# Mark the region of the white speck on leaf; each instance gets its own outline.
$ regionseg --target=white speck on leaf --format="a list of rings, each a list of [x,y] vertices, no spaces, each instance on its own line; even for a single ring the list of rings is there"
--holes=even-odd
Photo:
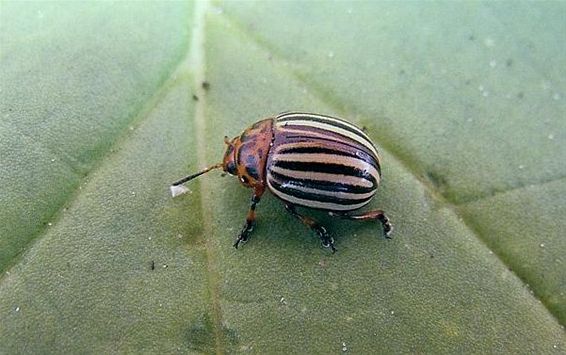
[[[492,68],[495,68],[497,66],[497,62],[496,60],[492,60],[489,62],[489,66]]]
[[[348,349],[345,342],[342,342],[342,350],[343,352],[347,352]]]
[[[553,140],[554,139],[554,135],[553,134],[549,134],[548,137],[548,139]]]
[[[329,58],[333,58],[334,57],[334,53],[335,52],[332,51],[328,52],[328,56]]]
[[[170,191],[173,198],[186,193],[190,193],[191,192],[188,188],[183,185],[178,185],[176,186],[170,186]]]

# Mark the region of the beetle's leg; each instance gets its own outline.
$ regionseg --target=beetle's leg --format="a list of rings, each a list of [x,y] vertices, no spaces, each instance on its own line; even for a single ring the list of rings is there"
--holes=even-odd
[[[255,220],[256,216],[255,209],[257,204],[260,200],[260,196],[255,191],[252,196],[250,208],[248,212],[244,226],[241,232],[233,245],[237,249],[240,243],[245,243],[248,239],[250,234],[253,230],[255,224]]]
[[[333,238],[328,235],[326,228],[313,219],[309,217],[299,214],[296,210],[295,206],[291,204],[285,204],[286,210],[292,215],[298,219],[304,224],[316,232],[319,236],[324,247],[330,248],[334,254],[336,251]]]
[[[366,220],[376,220],[380,221],[383,227],[384,235],[386,239],[391,239],[390,235],[393,228],[391,223],[389,219],[382,210],[372,210],[374,211],[369,211],[358,214],[351,214],[336,212],[329,212],[329,215],[339,217],[344,219],[359,220],[365,221]]]

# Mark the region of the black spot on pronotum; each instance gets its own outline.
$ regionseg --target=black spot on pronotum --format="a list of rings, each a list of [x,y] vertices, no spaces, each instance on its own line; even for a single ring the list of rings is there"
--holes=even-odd
[[[257,162],[255,157],[251,155],[250,155],[246,157],[246,164],[249,166],[253,166],[257,165]]]
[[[252,166],[246,166],[246,171],[250,176],[256,180],[259,180],[259,174],[256,168]]]

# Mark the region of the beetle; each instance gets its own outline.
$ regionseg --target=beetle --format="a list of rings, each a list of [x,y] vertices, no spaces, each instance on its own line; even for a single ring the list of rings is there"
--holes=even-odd
[[[381,160],[376,147],[365,133],[359,128],[343,119],[319,114],[299,112],[286,112],[256,122],[231,140],[224,136],[224,141],[227,146],[222,162],[174,182],[171,186],[173,196],[182,184],[214,169],[221,168],[227,173],[238,178],[244,186],[252,189],[251,204],[242,230],[233,244],[235,248],[247,241],[254,227],[256,216],[256,206],[267,189],[284,203],[286,209],[289,213],[318,234],[323,246],[336,251],[333,239],[324,227],[312,218],[298,212],[296,206],[326,211],[329,215],[352,220],[373,220],[380,221],[383,227],[384,236],[389,239],[393,227],[384,211],[378,209],[359,213],[353,212],[368,204],[374,196],[381,179]]]

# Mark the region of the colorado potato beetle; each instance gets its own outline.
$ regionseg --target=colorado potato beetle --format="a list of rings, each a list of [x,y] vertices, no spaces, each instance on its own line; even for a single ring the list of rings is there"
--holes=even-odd
[[[254,227],[256,216],[255,209],[266,189],[283,201],[287,211],[304,224],[316,232],[320,238],[323,246],[336,251],[333,238],[328,235],[327,229],[312,218],[299,213],[296,206],[327,211],[329,215],[352,220],[376,220],[381,222],[385,237],[389,238],[393,227],[382,209],[359,213],[351,213],[368,204],[375,194],[381,179],[380,157],[375,146],[363,131],[347,121],[334,117],[312,113],[288,112],[256,122],[233,139],[223,138],[227,147],[222,162],[173,183],[171,187],[173,195],[179,186],[194,178],[214,169],[221,168],[230,175],[237,176],[243,185],[253,190],[250,206],[244,226],[233,245],[236,249],[240,244],[247,241]]]

